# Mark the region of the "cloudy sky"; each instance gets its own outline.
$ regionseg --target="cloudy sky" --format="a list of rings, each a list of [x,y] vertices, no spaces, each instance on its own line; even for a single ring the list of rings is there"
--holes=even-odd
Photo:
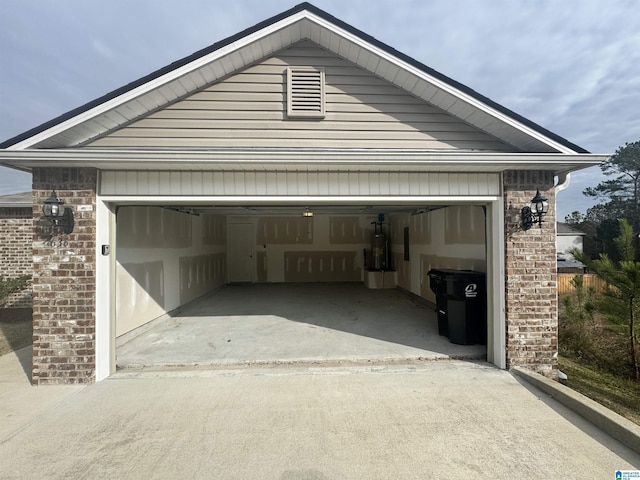
[[[359,29],[592,152],[609,154],[625,143],[640,140],[640,9],[637,0],[316,0],[311,3]],[[2,0],[0,19],[0,141],[12,137],[211,44],[294,6],[298,1],[268,0],[112,0],[108,1],[66,0]],[[598,167],[573,174],[570,188],[558,196],[559,218],[576,209],[584,212],[590,203],[580,192],[601,179]],[[30,190],[30,177],[25,173],[0,169],[0,194]]]

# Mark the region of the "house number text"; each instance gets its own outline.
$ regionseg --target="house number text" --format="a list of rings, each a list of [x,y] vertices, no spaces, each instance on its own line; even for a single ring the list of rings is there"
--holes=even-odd
[[[50,239],[52,240],[47,240],[43,242],[44,246],[48,247],[59,248],[68,247],[70,243],[66,240],[58,239]]]

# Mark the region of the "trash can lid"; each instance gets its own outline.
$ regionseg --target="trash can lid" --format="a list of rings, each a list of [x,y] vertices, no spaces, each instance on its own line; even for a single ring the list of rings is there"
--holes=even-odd
[[[452,269],[432,269],[428,271],[428,275],[452,276],[465,275],[471,275],[476,276],[480,275],[484,276],[486,273],[472,270],[468,270],[460,269],[462,270]]]

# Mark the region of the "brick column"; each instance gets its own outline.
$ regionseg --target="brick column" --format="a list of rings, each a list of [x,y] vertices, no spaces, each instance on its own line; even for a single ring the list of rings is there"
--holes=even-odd
[[[88,383],[95,381],[95,296],[96,292],[95,273],[96,194],[97,170],[89,168],[34,168],[33,173],[33,193],[34,197],[33,216],[34,227],[33,248],[33,360],[32,381],[34,385],[51,384]],[[42,204],[54,188],[60,200],[73,209],[75,224],[73,232],[68,234],[54,232],[49,222],[42,217]]]
[[[503,175],[506,231],[505,248],[505,287],[507,368],[523,366],[548,376],[555,376],[557,368],[558,337],[556,247],[555,224],[556,220],[555,203],[554,176],[552,172],[510,171]],[[520,222],[521,207],[529,205],[537,190],[549,201],[549,211],[541,227],[534,225],[529,231],[523,231]]]

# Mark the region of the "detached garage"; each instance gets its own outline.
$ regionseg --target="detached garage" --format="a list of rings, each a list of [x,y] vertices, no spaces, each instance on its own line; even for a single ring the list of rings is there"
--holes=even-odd
[[[34,334],[33,383],[38,384],[100,381],[114,372],[117,339],[227,284],[310,284],[361,283],[370,288],[396,288],[433,303],[427,272],[433,268],[470,269],[487,273],[487,359],[501,368],[523,365],[551,375],[555,372],[557,351],[557,305],[555,259],[555,187],[570,171],[598,164],[604,157],[594,155],[308,4],[302,4],[32,130],[0,144],[0,164],[33,172],[34,210]],[[546,216],[530,230],[523,228],[521,213],[538,191],[550,204]],[[384,249],[371,238],[377,233],[385,233]],[[60,216],[44,218],[42,206],[47,203],[47,213],[60,212]],[[51,208],[56,197],[65,204]]]

